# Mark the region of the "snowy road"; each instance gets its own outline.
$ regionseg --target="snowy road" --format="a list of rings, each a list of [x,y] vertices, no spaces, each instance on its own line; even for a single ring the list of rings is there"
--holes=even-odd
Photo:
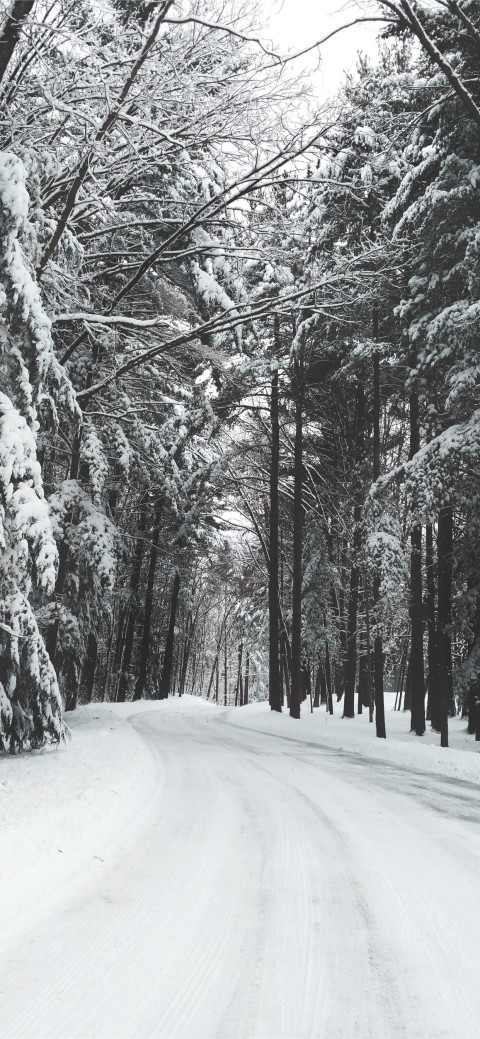
[[[103,1039],[269,1037],[344,1039],[477,1039],[480,1033],[480,790],[473,785],[408,771],[229,724],[221,712],[172,711],[137,715],[130,721],[148,745],[158,765],[158,784],[139,821],[140,839],[115,860],[103,863],[95,883],[87,880],[82,895],[61,904],[52,917],[10,946],[0,962],[0,1026],[2,1039]]]

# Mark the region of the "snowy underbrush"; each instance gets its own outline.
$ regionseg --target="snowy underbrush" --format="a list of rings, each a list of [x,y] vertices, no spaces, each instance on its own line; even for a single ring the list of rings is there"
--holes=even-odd
[[[480,743],[467,733],[466,720],[458,718],[449,720],[449,749],[439,747],[440,735],[432,731],[427,722],[427,730],[423,737],[418,737],[409,731],[410,713],[393,711],[394,694],[385,694],[387,740],[376,739],[375,725],[368,722],[368,711],[352,719],[342,719],[342,703],[334,703],[334,715],[330,716],[323,707],[315,710],[312,715],[306,704],[302,705],[301,720],[290,719],[287,709],[281,714],[270,711],[268,703],[254,703],[245,707],[230,710],[224,717],[232,725],[268,732],[289,739],[322,745],[336,749],[362,755],[391,764],[472,782],[480,783]]]
[[[19,755],[0,757],[0,889],[2,893],[1,931],[3,941],[40,919],[48,910],[49,906],[98,881],[98,873],[110,859],[133,840],[148,816],[148,801],[158,779],[155,763],[146,745],[127,722],[127,717],[135,711],[136,705],[96,705],[80,708],[67,719],[73,738],[67,745]]]

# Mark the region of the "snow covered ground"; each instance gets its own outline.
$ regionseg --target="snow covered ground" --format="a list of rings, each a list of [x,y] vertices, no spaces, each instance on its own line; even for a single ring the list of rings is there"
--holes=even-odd
[[[366,717],[349,722],[317,712],[295,723],[285,715],[272,717],[265,704],[227,711],[188,697],[159,704],[94,705],[71,716],[73,740],[66,749],[0,760],[0,884],[2,912],[0,939],[0,1015],[2,1039],[143,1039],[149,1037],[196,1039],[303,1039],[478,1039],[480,1014],[480,755],[457,749],[445,751],[408,736],[406,715],[387,713],[388,741],[376,741]],[[461,723],[455,723],[457,746],[477,749]]]
[[[314,742],[334,748],[367,755],[375,759],[419,769],[428,772],[480,783],[480,743],[475,741],[475,737],[468,734],[466,720],[459,718],[449,719],[449,749],[441,749],[439,734],[432,731],[428,723],[424,737],[418,737],[410,732],[410,712],[394,711],[395,694],[386,694],[385,701],[387,740],[380,740],[376,738],[375,724],[369,723],[368,710],[353,719],[342,719],[343,703],[334,702],[334,713],[333,717],[326,712],[324,707],[317,709],[312,714],[306,701],[302,706],[302,715],[300,721],[292,721],[286,710],[280,715],[271,713],[267,703],[253,703],[245,709],[230,712],[228,717],[230,722],[242,727],[255,729],[298,740]]]

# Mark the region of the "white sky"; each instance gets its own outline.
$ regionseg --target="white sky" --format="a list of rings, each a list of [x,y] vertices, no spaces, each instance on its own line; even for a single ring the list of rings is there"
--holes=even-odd
[[[356,4],[343,2],[339,0],[260,0],[259,10],[269,36],[280,46],[283,52],[302,49],[326,35],[339,25],[353,20],[361,14]],[[344,68],[354,66],[358,50],[371,54],[375,52],[375,36],[381,26],[376,22],[369,25],[357,25],[335,36],[321,47],[321,67],[316,80],[321,91],[328,95],[332,94],[342,81]],[[317,64],[317,52],[313,52],[313,56],[309,58],[309,63]]]

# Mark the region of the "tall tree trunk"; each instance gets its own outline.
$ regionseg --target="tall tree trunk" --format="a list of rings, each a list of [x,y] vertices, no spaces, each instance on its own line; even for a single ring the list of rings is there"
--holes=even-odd
[[[195,631],[198,619],[199,607],[197,607],[195,617],[193,617],[191,611],[188,612],[186,629],[185,642],[179,690],[179,696],[184,695],[186,682],[188,667],[193,641]]]
[[[148,663],[150,651],[150,641],[154,591],[155,577],[158,553],[158,543],[160,531],[161,508],[158,507],[155,514],[150,552],[144,610],[143,627],[140,651],[139,670],[133,698],[136,701],[141,699],[144,693],[146,684]]]
[[[171,688],[174,650],[175,628],[176,615],[178,603],[180,587],[180,572],[176,568],[174,578],[170,602],[169,622],[161,674],[159,693],[159,698],[164,699],[168,698]]]
[[[353,522],[353,558],[350,577],[350,591],[347,616],[347,646],[346,673],[343,718],[353,718],[355,714],[355,691],[357,664],[357,638],[358,604],[360,574],[359,563],[359,555],[361,547],[361,527],[362,503],[361,488],[356,488]],[[365,410],[365,398],[363,386],[358,383],[356,415],[355,460],[358,468],[363,458],[364,452]]]
[[[57,599],[63,595],[68,571],[68,562],[69,548],[65,535],[58,546],[59,563],[55,587],[55,598]],[[46,638],[46,649],[54,668],[56,663],[56,654],[60,620],[56,619],[48,626]],[[69,480],[77,480],[80,466],[80,456],[82,428],[74,436],[72,448],[72,454],[69,473]],[[65,526],[68,527],[73,522],[73,513],[69,512],[65,519]]]
[[[24,25],[34,5],[35,0],[15,0],[8,16],[5,22],[2,33],[0,37],[0,83],[3,81],[7,68],[19,40]]]
[[[410,678],[411,684],[411,728],[419,737],[425,733],[425,696],[423,636],[422,566],[422,526],[417,524],[412,528],[411,535],[410,598],[411,636]],[[418,394],[413,388],[410,394],[410,444],[409,459],[413,458],[420,448],[420,427]],[[410,357],[410,366],[413,370],[416,366],[416,354]]]
[[[371,660],[372,656],[371,651],[370,620],[370,614],[368,592],[368,585],[366,591],[366,638],[367,660],[366,683],[367,681],[367,692],[369,712],[369,723],[373,723],[374,711],[374,699],[372,685],[372,677]]]
[[[301,639],[302,609],[302,562],[303,540],[303,408],[304,398],[304,367],[302,355],[294,360],[295,406],[294,484],[294,499],[293,510],[294,514],[293,549],[292,612],[291,667],[290,716],[299,719],[302,694],[302,643]]]
[[[280,651],[281,666],[282,686],[282,701],[285,694],[288,710],[290,706],[290,667],[291,655],[289,652],[289,643],[288,638],[285,632],[282,631]]]
[[[332,686],[331,675],[330,658],[328,640],[326,640],[325,657],[325,676],[327,692],[327,704],[330,715],[334,715],[333,707]]]
[[[344,703],[343,717],[353,718],[355,713],[355,702],[354,704],[357,664],[357,627],[360,572],[357,560],[361,545],[360,525],[361,517],[361,505],[357,502],[354,507],[353,523],[354,527],[353,548],[353,561],[350,576],[350,590],[347,614],[346,663]]]
[[[428,647],[428,713],[432,728],[440,733],[441,727],[440,690],[439,682],[440,680],[439,669],[435,604],[436,598],[436,589],[434,559],[433,531],[432,524],[427,524],[425,534],[426,581],[427,591],[426,603],[427,615]]]
[[[373,583],[373,599],[375,619],[374,654],[375,717],[377,738],[386,738],[384,695],[384,665],[383,642],[379,627],[379,618],[378,614],[380,593],[380,580],[376,574]],[[373,478],[375,482],[380,475],[380,437],[381,403],[380,363],[379,352],[375,351],[373,361]],[[378,306],[374,306],[373,324],[374,338],[378,342],[379,334],[379,321]],[[370,659],[368,665],[370,669]]]
[[[451,504],[440,508],[438,520],[438,633],[437,637],[438,645],[440,704],[440,721],[441,747],[448,747],[448,713],[454,713],[453,694],[451,637],[449,628],[452,622],[452,562],[453,540],[453,510]]]
[[[237,706],[239,701],[239,696],[241,691],[242,681],[242,666],[243,646],[243,642],[241,642],[238,649],[238,665],[236,686],[235,695],[235,706]],[[240,706],[242,701],[240,700]]]
[[[137,539],[130,577],[130,597],[126,622],[121,618],[119,622],[117,651],[116,658],[121,669],[116,698],[118,702],[124,702],[127,694],[133,649],[138,606],[137,599],[141,573],[145,543],[142,536]],[[145,514],[141,512],[138,531],[142,535],[145,528]]]
[[[346,663],[347,652],[346,651],[346,632],[344,620],[344,614],[345,600],[342,581],[340,587],[338,597],[334,584],[330,584],[330,597],[334,613],[338,620],[338,624],[340,643],[340,661],[334,666],[335,680],[334,684],[337,697],[337,702],[341,700],[344,690]],[[326,628],[326,618],[324,622]]]
[[[224,646],[224,706],[227,707],[228,691],[228,652],[227,629],[226,623],[225,621]]]
[[[326,685],[323,667],[320,659],[319,658],[315,681],[314,692],[314,707],[318,709],[320,703],[326,703]]]
[[[249,690],[250,668],[250,654],[247,650],[246,657],[245,669],[244,686],[244,705],[248,705],[249,701]]]
[[[83,671],[83,692],[86,703],[91,703],[92,699],[98,655],[98,644],[97,639],[94,633],[90,632],[87,643],[87,649]]]
[[[279,662],[279,490],[279,462],[280,444],[279,421],[278,380],[278,362],[276,358],[272,361],[270,412],[271,434],[269,546],[269,702],[272,711],[282,712],[282,701]],[[279,319],[277,315],[274,319],[274,328],[275,352],[279,355]]]

